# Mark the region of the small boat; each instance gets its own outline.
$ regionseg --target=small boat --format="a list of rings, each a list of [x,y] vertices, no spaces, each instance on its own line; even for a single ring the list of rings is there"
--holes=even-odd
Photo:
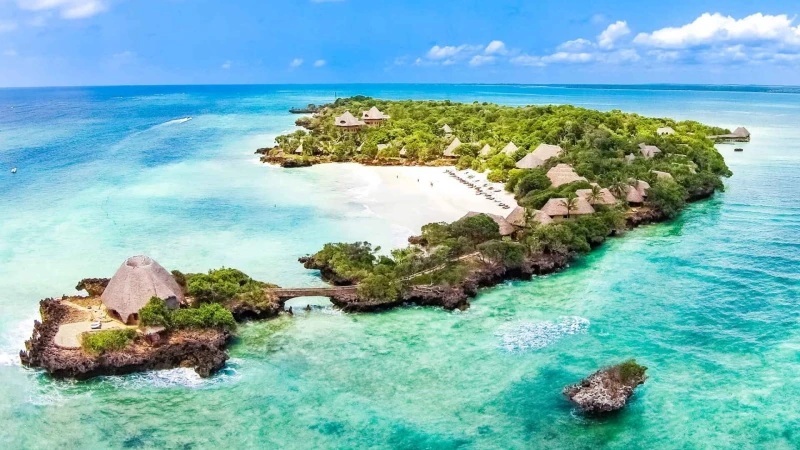
[[[744,149],[742,148],[735,148],[734,151],[737,152],[743,152]]]
[[[90,326],[91,329],[96,330],[101,328],[101,322],[97,321],[96,322],[92,322]]]
[[[11,169],[11,173],[13,174],[17,173],[17,168],[15,167]]]

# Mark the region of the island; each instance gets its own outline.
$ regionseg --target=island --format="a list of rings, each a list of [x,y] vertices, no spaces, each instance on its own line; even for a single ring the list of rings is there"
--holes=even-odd
[[[526,279],[565,268],[571,260],[636,226],[675,218],[688,202],[704,199],[725,188],[721,179],[732,175],[713,142],[730,131],[693,122],[648,117],[616,111],[602,112],[569,106],[536,106],[512,107],[481,103],[463,104],[446,101],[390,101],[357,96],[321,106],[315,114],[296,121],[303,129],[275,138],[276,146],[257,150],[262,161],[288,168],[347,161],[371,165],[439,166],[452,180],[486,201],[486,210],[471,211],[455,222],[423,225],[421,235],[409,238],[409,246],[386,253],[373,248],[369,242],[329,243],[317,253],[300,258],[306,268],[320,271],[323,279],[340,287],[331,289],[333,303],[347,311],[374,311],[411,303],[463,310],[480,289],[511,279]]]
[[[645,374],[647,367],[638,364],[634,358],[622,363],[604,368],[584,379],[579,383],[567,386],[563,390],[563,394],[571,401],[585,414],[592,416],[607,414],[619,411],[626,406],[638,386],[644,384],[647,378]]]
[[[19,358],[25,366],[42,369],[57,377],[85,378],[175,367],[192,367],[203,377],[222,369],[228,357],[226,349],[240,321],[274,318],[284,313],[285,302],[296,297],[323,296],[345,312],[375,312],[412,304],[455,310],[467,309],[479,290],[513,279],[526,280],[563,269],[574,259],[639,225],[675,218],[688,203],[710,197],[724,187],[721,179],[732,175],[713,142],[730,131],[690,121],[650,118],[618,111],[601,112],[568,106],[505,107],[486,103],[461,104],[444,101],[387,101],[355,96],[316,108],[314,115],[300,118],[297,123],[307,129],[276,137],[277,146],[258,150],[262,161],[288,167],[348,161],[374,165],[420,165],[440,167],[442,178],[482,200],[487,210],[470,211],[456,221],[424,224],[419,235],[410,237],[408,246],[386,252],[368,242],[328,243],[315,253],[298,258],[306,269],[317,271],[328,286],[286,288],[252,279],[237,269],[223,268],[200,274],[171,273],[147,256],[129,257],[111,278],[86,278],[76,286],[89,295],[41,300],[41,317]]]

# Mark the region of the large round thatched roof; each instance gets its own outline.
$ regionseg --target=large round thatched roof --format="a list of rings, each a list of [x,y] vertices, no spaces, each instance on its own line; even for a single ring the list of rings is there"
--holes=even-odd
[[[138,313],[141,308],[146,305],[151,297],[158,297],[164,299],[174,297],[182,302],[184,298],[182,289],[175,280],[171,273],[149,257],[140,255],[128,258],[120,267],[109,282],[101,298],[106,307],[117,312],[122,320],[126,322],[131,314]]]

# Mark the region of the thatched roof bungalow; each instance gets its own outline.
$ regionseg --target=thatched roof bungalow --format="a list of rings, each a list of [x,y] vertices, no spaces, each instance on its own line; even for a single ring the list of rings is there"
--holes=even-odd
[[[675,130],[673,128],[669,127],[661,127],[656,130],[656,134],[659,135],[671,135],[675,134]]]
[[[592,205],[612,205],[616,204],[617,199],[610,191],[608,188],[601,188],[600,191],[600,198],[593,201],[590,198],[592,193],[592,189],[582,189],[576,190],[576,195],[585,199]]]
[[[405,146],[403,147],[402,147],[399,153],[399,156],[402,157],[406,157],[407,155],[407,151]]]
[[[378,124],[390,118],[390,116],[383,113],[374,106],[367,111],[362,111],[362,120],[367,124]]]
[[[509,142],[501,151],[503,153],[509,156],[512,156],[518,149],[518,148],[513,142]]]
[[[626,201],[630,204],[634,205],[638,205],[643,204],[646,199],[647,195],[647,191],[650,187],[649,183],[641,180],[632,180],[630,185],[625,189],[627,189],[626,196]]]
[[[563,153],[563,149],[559,146],[547,144],[540,144],[534,151],[528,154],[515,164],[518,169],[532,169],[543,166],[545,162],[551,158],[559,156]]]
[[[517,227],[525,227],[529,221],[535,222],[541,224],[548,224],[554,222],[551,218],[540,210],[534,210],[528,215],[525,208],[518,206],[506,217],[506,221]]]
[[[550,217],[553,221],[558,222],[569,218],[570,219],[582,215],[593,214],[595,211],[585,198],[581,197],[576,198],[575,208],[569,211],[567,210],[567,206],[568,199],[564,198],[552,198],[542,207],[541,211]]]
[[[361,126],[365,125],[365,123],[355,118],[348,110],[340,116],[335,117],[335,126],[348,131],[355,131],[359,130]]]
[[[296,154],[302,154],[304,150],[303,145],[303,143],[300,143],[295,151]]]
[[[479,155],[483,157],[487,156],[490,154],[491,150],[491,148],[489,144],[485,144],[480,151]]]
[[[456,158],[459,156],[453,152],[462,144],[460,140],[456,137],[451,142],[444,150],[443,155],[446,158]]]
[[[145,306],[152,297],[157,297],[166,300],[175,307],[184,301],[184,293],[170,272],[149,257],[140,255],[128,258],[120,267],[110,280],[101,297],[103,303],[111,315],[126,323],[137,323],[139,319],[138,315],[141,308]]]
[[[547,176],[550,180],[552,185],[556,187],[577,181],[587,181],[586,177],[579,176],[570,165],[561,163],[547,171]]]
[[[644,157],[649,159],[653,158],[657,154],[661,153],[661,151],[657,146],[644,144],[643,142],[639,144],[640,151]]]
[[[445,135],[451,135],[453,131],[449,125],[448,124],[444,124],[442,127],[442,131],[443,131]]]
[[[719,135],[709,136],[710,139],[723,140],[729,141],[744,142],[749,142],[751,136],[749,131],[744,127],[737,127],[733,133],[723,135]]]
[[[483,214],[489,217],[497,223],[499,228],[499,232],[501,236],[507,236],[512,234],[516,231],[513,225],[509,223],[506,219],[501,216],[493,214],[476,212],[470,211],[460,219],[463,219],[473,217]]]

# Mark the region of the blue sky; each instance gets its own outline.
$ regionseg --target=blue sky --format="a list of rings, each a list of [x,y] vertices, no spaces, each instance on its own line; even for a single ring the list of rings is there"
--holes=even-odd
[[[711,0],[652,2],[637,0],[479,1],[287,0],[0,0],[0,86],[42,86],[67,85],[401,82],[418,83],[706,83],[729,84],[800,84],[800,3],[796,0],[763,1]]]

